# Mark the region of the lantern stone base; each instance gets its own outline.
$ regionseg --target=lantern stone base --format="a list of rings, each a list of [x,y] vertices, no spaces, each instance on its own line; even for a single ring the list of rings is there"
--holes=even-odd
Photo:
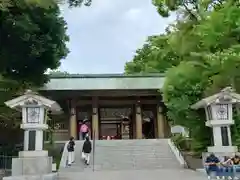
[[[12,161],[12,176],[16,176],[31,175],[37,175],[48,174],[52,173],[52,157],[44,156],[46,157],[41,156],[39,157],[25,157],[13,158]]]
[[[25,158],[40,157],[48,157],[48,151],[45,151],[41,150],[43,151],[20,151],[19,154],[19,158],[24,158],[27,157]]]
[[[31,180],[29,179],[34,180],[58,180],[58,176],[57,173],[49,173],[51,174],[38,175],[34,175],[20,176],[16,176],[4,177],[3,180]]]
[[[238,150],[237,146],[210,146],[212,147],[208,147],[208,152],[211,153],[234,153],[238,152]]]

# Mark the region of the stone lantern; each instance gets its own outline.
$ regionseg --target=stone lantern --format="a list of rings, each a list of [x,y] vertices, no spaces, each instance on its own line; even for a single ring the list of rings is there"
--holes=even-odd
[[[195,104],[190,107],[194,109],[205,108],[206,118],[207,122],[206,120],[205,125],[212,128],[213,135],[214,145],[210,147],[208,147],[208,152],[219,153],[232,153],[237,152],[237,148],[236,146],[232,146],[231,133],[230,126],[234,124],[234,121],[232,116],[233,112],[232,110],[234,104],[240,103],[240,95],[234,92],[231,87],[227,87],[220,92],[216,94],[201,100]]]
[[[15,109],[22,112],[22,120],[21,127],[24,131],[24,151],[19,151],[19,158],[13,158],[12,163],[12,176],[41,175],[48,174],[52,172],[52,157],[48,157],[48,152],[43,150],[43,131],[49,128],[45,118],[47,111],[57,112],[61,112],[60,106],[54,101],[48,99],[35,93],[28,89],[25,94],[21,96],[11,100],[5,102],[6,106],[11,107],[9,108]]]

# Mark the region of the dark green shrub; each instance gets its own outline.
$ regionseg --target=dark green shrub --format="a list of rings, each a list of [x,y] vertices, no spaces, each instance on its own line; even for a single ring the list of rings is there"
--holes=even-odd
[[[48,151],[49,157],[50,155],[53,159],[53,163],[56,163],[57,167],[57,169],[58,169],[61,159],[62,154],[58,147],[56,147],[54,143],[52,144],[48,144],[50,143],[44,145],[44,149]]]
[[[186,137],[182,136],[182,134],[176,134],[171,137],[173,138],[171,138],[174,143],[179,150],[185,151],[189,150],[189,142],[188,142]]]

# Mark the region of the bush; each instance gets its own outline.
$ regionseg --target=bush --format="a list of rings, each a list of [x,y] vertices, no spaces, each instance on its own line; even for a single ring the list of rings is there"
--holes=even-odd
[[[58,169],[61,159],[62,154],[58,147],[55,146],[55,144],[45,144],[45,145],[44,149],[48,151],[49,157],[50,155],[53,159],[53,163],[56,163],[57,169]]]
[[[183,134],[176,134],[171,137],[173,138],[171,138],[174,143],[178,149],[182,151],[186,151],[190,150],[190,146],[189,139],[183,136],[181,135]]]

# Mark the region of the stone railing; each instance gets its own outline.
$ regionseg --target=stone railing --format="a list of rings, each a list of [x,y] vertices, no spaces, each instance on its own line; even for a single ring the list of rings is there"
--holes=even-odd
[[[67,149],[68,141],[67,141],[64,146],[64,148],[62,154],[61,160],[60,163],[59,168],[65,168],[67,165],[68,152]]]
[[[175,146],[174,142],[170,139],[168,139],[168,144],[171,150],[175,156],[176,158],[179,162],[182,167],[187,168],[187,164],[186,161],[185,161],[183,156],[179,149]]]

